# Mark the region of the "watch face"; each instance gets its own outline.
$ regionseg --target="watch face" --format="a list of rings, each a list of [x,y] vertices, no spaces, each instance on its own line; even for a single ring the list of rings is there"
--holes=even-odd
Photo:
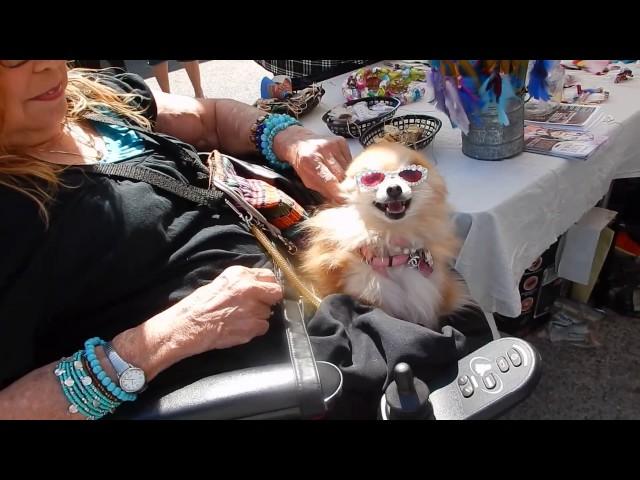
[[[124,391],[129,393],[133,393],[137,392],[143,388],[145,384],[145,376],[143,370],[136,368],[129,368],[123,372],[119,379],[120,388]]]

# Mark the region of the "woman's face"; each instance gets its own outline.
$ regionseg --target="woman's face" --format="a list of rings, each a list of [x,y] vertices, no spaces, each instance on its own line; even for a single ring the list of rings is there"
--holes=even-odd
[[[65,96],[65,91],[67,84],[67,69],[65,60],[30,60],[13,68],[6,67],[19,61],[0,61],[0,146],[7,148],[22,148],[36,146],[51,140],[60,134],[67,107]]]

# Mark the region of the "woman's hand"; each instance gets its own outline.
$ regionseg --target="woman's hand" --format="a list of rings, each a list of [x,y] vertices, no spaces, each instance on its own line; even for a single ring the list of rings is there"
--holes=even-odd
[[[170,308],[138,326],[120,333],[111,342],[120,356],[143,370],[148,381],[152,381],[159,373],[182,359],[213,349],[222,349],[246,343],[268,331],[272,306],[282,299],[283,293],[273,273],[266,269],[254,269],[235,266],[227,269],[212,282],[201,287]],[[81,419],[86,417],[78,413],[69,415],[69,402],[62,392],[58,377],[53,374],[57,361],[32,371],[0,391],[0,419]],[[117,381],[117,375],[107,360],[101,346],[95,351],[102,366],[113,381]]]
[[[275,136],[273,146],[274,152],[279,159],[290,164],[307,187],[320,193],[327,199],[338,202],[343,202],[338,184],[345,178],[345,171],[352,160],[350,151],[345,139],[337,136],[320,136],[309,130],[298,126],[292,126],[282,131]]]
[[[283,292],[272,271],[267,269],[234,266],[226,269],[212,282],[199,288],[162,314],[165,318],[169,318],[168,326],[171,330],[168,335],[173,348],[177,348],[180,353],[179,357],[184,358],[214,349],[223,349],[246,343],[257,336],[264,335],[269,327],[268,319],[272,314],[272,307],[282,299]]]

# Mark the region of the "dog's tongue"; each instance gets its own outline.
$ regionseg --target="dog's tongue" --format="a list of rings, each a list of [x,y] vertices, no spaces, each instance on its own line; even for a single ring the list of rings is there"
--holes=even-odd
[[[405,209],[404,202],[400,201],[392,201],[388,203],[387,203],[386,207],[388,212],[393,213],[400,213],[404,211]]]

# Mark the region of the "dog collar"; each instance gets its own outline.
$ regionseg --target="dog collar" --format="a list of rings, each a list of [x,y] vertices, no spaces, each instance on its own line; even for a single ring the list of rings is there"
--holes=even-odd
[[[374,255],[372,250],[368,247],[361,247],[360,252],[364,262],[372,266],[376,271],[383,272],[388,268],[407,265],[411,268],[417,269],[426,277],[430,276],[433,271],[433,258],[429,249],[404,249],[409,252],[397,255],[381,256]]]

